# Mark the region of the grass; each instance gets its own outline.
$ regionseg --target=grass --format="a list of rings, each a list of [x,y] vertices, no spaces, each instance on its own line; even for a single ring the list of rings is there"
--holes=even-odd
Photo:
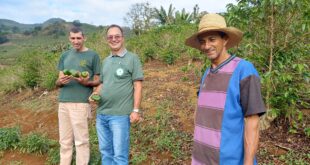
[[[131,155],[132,159],[129,161],[133,164],[145,164],[148,162],[155,162],[159,161],[158,158],[154,157],[154,152],[162,157],[162,159],[169,159],[170,163],[175,163],[182,162],[190,157],[190,152],[191,140],[192,138],[190,134],[183,131],[176,127],[175,122],[178,118],[169,111],[169,107],[172,103],[168,101],[163,101],[157,108],[155,116],[144,116],[144,121],[139,124],[135,124],[132,126],[131,137]]]
[[[267,160],[275,160],[273,161],[274,162],[270,161],[267,163],[260,163],[258,164],[265,165],[275,165],[279,164],[294,165],[309,165],[310,153],[306,153],[294,151],[295,150],[290,150],[284,154],[279,155],[275,155],[271,153],[268,152],[266,148],[262,148],[264,149],[260,149],[257,155],[260,157],[264,157]]]
[[[0,64],[3,65],[11,65],[15,64],[16,60],[16,58],[22,55],[23,55],[26,50],[39,50],[43,49],[44,50],[48,49],[52,49],[55,45],[68,43],[67,37],[63,36],[58,38],[54,38],[51,36],[37,36],[35,37],[18,37],[12,38],[10,43],[2,45],[0,45]]]

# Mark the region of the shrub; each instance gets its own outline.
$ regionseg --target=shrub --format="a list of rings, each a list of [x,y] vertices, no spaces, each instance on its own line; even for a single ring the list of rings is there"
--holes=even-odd
[[[6,93],[10,92],[15,91],[20,88],[24,88],[25,86],[23,79],[21,77],[21,71],[22,73],[21,67],[15,66],[9,66],[1,70],[0,71],[0,91],[2,91],[5,93]]]
[[[24,153],[37,153],[42,154],[47,153],[50,147],[50,145],[52,142],[45,136],[40,134],[34,133],[30,133],[21,139],[18,145],[19,150]]]
[[[59,164],[60,160],[60,151],[58,146],[57,148],[53,148],[48,151],[48,156],[46,165],[47,164],[51,165],[55,165]]]
[[[36,51],[26,51],[25,54],[22,55],[18,57],[18,64],[20,64],[23,70],[23,72],[21,76],[24,81],[26,86],[30,87],[34,87],[38,85],[40,78],[40,69],[42,64],[42,60],[40,54]]]
[[[21,134],[19,128],[15,127],[13,128],[0,128],[0,150],[5,150],[17,146],[15,145],[19,142]]]
[[[2,44],[8,42],[10,40],[5,36],[0,36],[0,44]]]
[[[55,88],[55,83],[58,77],[57,62],[58,64],[59,56],[59,52],[58,54],[54,53],[45,53],[43,57],[42,58],[42,69],[41,67],[39,72],[40,76],[39,81],[39,86],[46,89],[51,90]]]

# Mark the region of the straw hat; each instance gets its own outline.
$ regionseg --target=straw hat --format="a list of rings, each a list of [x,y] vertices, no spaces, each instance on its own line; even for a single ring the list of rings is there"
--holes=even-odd
[[[194,48],[199,49],[200,49],[200,44],[197,37],[202,34],[211,31],[219,31],[223,32],[228,35],[228,41],[226,45],[227,50],[228,49],[234,46],[235,46],[241,41],[243,34],[239,29],[232,27],[227,27],[226,24],[224,17],[221,16],[217,14],[207,14],[202,17],[200,22],[199,25],[198,32],[194,34],[190,37],[186,39],[185,44]]]

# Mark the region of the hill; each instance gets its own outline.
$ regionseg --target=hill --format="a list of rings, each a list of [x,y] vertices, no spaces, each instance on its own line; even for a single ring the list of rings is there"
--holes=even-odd
[[[23,33],[32,32],[37,30],[46,28],[50,26],[57,25],[62,25],[68,27],[69,27],[73,26],[75,22],[76,22],[80,23],[78,25],[85,29],[86,32],[95,32],[98,27],[94,25],[83,23],[82,23],[77,20],[73,22],[68,22],[61,18],[51,18],[42,23],[30,24],[24,24],[17,22],[13,20],[5,19],[0,19],[0,34],[6,34]]]
[[[66,21],[60,18],[53,18],[49,19],[43,23],[42,24],[41,26],[44,27],[46,27],[53,24],[60,23],[66,23]]]
[[[37,26],[40,26],[40,24],[25,24],[19,23],[15,21],[6,19],[0,19],[0,32],[16,32],[14,33],[19,32],[23,32],[27,30],[30,30]]]
[[[95,33],[102,29],[104,27],[98,27],[90,24],[82,23],[77,20],[72,22],[67,22],[60,18],[51,18],[42,23],[36,24],[22,24],[12,20],[4,19],[0,19],[0,57],[1,61],[0,63],[2,67],[4,66],[13,64],[18,56],[25,53],[26,50],[35,48],[39,48],[56,45],[65,45],[64,42],[67,42],[66,36],[69,30],[72,26],[77,25],[81,27],[87,35]],[[48,47],[44,49],[49,49]]]

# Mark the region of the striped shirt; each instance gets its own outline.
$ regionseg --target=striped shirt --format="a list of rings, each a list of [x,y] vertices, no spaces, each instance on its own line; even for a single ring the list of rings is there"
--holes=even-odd
[[[262,100],[260,88],[260,80],[257,72],[251,63],[235,56],[231,56],[216,68],[207,69],[201,83],[198,101],[198,106],[195,118],[194,145],[192,156],[192,165],[216,165],[218,164],[239,165],[243,164],[243,152],[244,117],[255,114],[261,115],[266,111]]]

